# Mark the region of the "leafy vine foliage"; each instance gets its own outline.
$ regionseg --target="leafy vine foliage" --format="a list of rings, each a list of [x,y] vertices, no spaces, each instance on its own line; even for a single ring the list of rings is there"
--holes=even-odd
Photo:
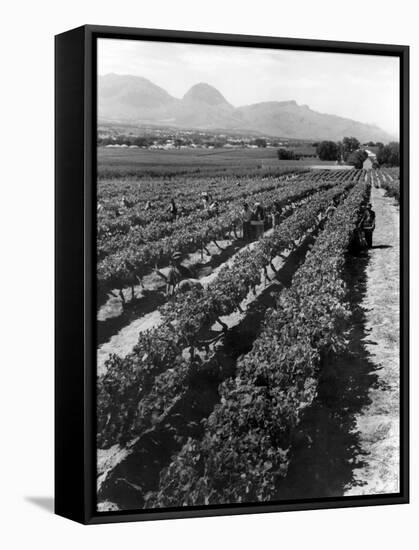
[[[243,200],[250,200],[270,205],[274,200],[284,205],[303,198],[317,188],[326,188],[335,184],[335,175],[322,172],[309,178],[303,172],[291,175],[286,170],[283,175],[272,177],[229,180],[228,184],[223,180],[212,183],[205,179],[204,183],[188,182],[187,188],[177,185],[172,192],[176,202],[186,209],[186,215],[180,217],[172,223],[166,210],[170,194],[156,200],[156,190],[151,191],[139,200],[140,193],[144,193],[142,185],[126,194],[125,200],[131,206],[125,210],[120,208],[113,197],[104,193],[103,203],[107,205],[98,215],[98,242],[97,247],[98,263],[97,268],[98,294],[102,301],[107,293],[115,289],[119,289],[132,285],[133,271],[139,278],[150,272],[156,264],[166,266],[174,249],[185,255],[198,250],[213,240],[225,238],[240,222]],[[216,217],[209,217],[207,212],[197,208],[197,198],[200,189],[207,191],[220,203],[220,214]],[[147,196],[153,196],[155,210],[145,212],[142,207]],[[192,184],[194,188],[194,196],[189,196]]]
[[[303,411],[314,401],[323,358],[344,350],[349,308],[345,300],[346,290],[341,276],[347,250],[357,221],[360,204],[368,199],[371,183],[389,187],[394,182],[390,171],[374,177],[362,170],[336,171],[292,175],[292,181],[269,177],[262,181],[241,178],[241,185],[226,198],[226,191],[215,180],[212,191],[224,198],[217,219],[208,219],[191,206],[188,214],[166,227],[165,222],[155,224],[142,213],[130,212],[119,216],[104,215],[99,229],[103,238],[98,272],[103,290],[121,287],[129,282],[128,263],[143,275],[155,261],[163,262],[176,250],[186,253],[224,235],[238,221],[242,197],[262,198],[265,202],[277,200],[283,204],[301,201],[275,228],[249,247],[245,247],[220,269],[215,279],[205,288],[194,288],[169,300],[159,308],[161,325],[140,334],[133,352],[124,357],[111,355],[105,363],[105,373],[97,379],[97,447],[105,449],[117,444],[122,447],[139,440],[160,424],[176,437],[175,455],[166,461],[154,490],[142,496],[145,508],[267,501],[278,498],[278,481],[286,475],[293,438]],[[183,407],[190,388],[203,373],[217,377],[217,372],[225,367],[222,356],[209,346],[204,337],[221,318],[236,311],[253,290],[261,284],[273,259],[298,247],[307,234],[321,226],[321,230],[300,268],[296,271],[290,287],[282,290],[265,314],[262,326],[249,353],[241,355],[218,388],[218,404],[201,417],[200,428],[186,435],[175,421],[177,407]],[[321,217],[333,199],[339,205],[328,219]],[[133,231],[128,230],[133,215],[138,217]],[[132,189],[131,201],[137,200],[137,189]]]
[[[293,431],[298,423],[302,412],[316,397],[317,380],[323,354],[337,352],[345,347],[345,328],[349,310],[345,300],[345,286],[340,276],[349,242],[357,220],[359,204],[369,195],[369,185],[363,180],[356,185],[328,222],[302,266],[295,275],[291,287],[280,294],[275,306],[267,315],[263,330],[255,342],[251,351],[238,361],[236,377],[223,383],[220,388],[221,402],[204,423],[204,436],[201,440],[189,439],[167,468],[161,473],[159,490],[148,495],[146,507],[156,507],[268,501],[275,497],[278,479],[286,474]]]
[[[116,443],[123,443],[141,434],[163,415],[171,403],[175,403],[179,396],[186,391],[190,372],[197,368],[202,368],[200,356],[193,354],[194,349],[200,347],[202,333],[213,325],[219,317],[232,313],[248,295],[249,291],[261,283],[265,267],[270,263],[273,257],[296,246],[294,242],[302,237],[319,222],[318,216],[325,209],[332,199],[339,197],[362,176],[361,170],[355,177],[345,174],[344,181],[329,189],[312,194],[307,202],[299,207],[272,232],[260,239],[252,249],[246,249],[236,256],[233,262],[221,270],[214,282],[205,289],[194,289],[177,297],[160,308],[162,324],[155,329],[141,333],[132,353],[124,358],[114,355],[110,356],[106,363],[106,373],[98,379],[98,447],[108,447]],[[185,357],[185,348],[191,350],[189,357]]]

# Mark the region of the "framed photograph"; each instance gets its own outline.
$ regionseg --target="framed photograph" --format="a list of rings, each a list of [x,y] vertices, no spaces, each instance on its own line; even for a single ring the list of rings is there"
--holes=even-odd
[[[408,503],[408,302],[409,46],[107,27],[84,26],[56,36],[56,513],[84,524],[403,503]]]

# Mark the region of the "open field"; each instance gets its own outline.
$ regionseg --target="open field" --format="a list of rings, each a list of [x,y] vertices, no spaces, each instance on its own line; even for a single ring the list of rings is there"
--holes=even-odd
[[[165,175],[194,172],[208,174],[215,172],[227,174],[252,170],[256,171],[279,167],[307,167],[313,165],[328,167],[336,164],[332,161],[321,161],[317,158],[294,161],[277,159],[277,148],[209,149],[197,149],[153,150],[137,148],[114,148],[98,147],[98,153],[99,177],[114,177],[150,175]]]

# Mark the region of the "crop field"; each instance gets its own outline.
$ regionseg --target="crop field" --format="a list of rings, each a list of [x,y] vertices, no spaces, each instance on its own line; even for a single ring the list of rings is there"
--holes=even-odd
[[[322,161],[318,159],[286,160],[277,160],[277,148],[237,149],[194,149],[155,150],[136,148],[114,148],[98,147],[98,156],[99,177],[107,177],[105,178],[128,176],[149,175],[169,176],[175,174],[201,173],[218,175],[234,173],[247,173],[251,170],[259,171],[265,169],[287,166],[301,167],[313,165],[335,165],[334,161]]]
[[[396,199],[399,204],[400,202],[400,179],[399,168],[391,168],[381,172],[377,175],[378,185],[386,190],[387,195]]]
[[[395,225],[398,218],[399,180],[398,170],[311,169],[308,162],[276,162],[272,150],[171,152],[154,151],[99,149],[97,236],[97,316],[98,322],[97,433],[98,509],[102,511],[261,502],[301,497],[311,492],[318,497],[352,495],[357,487],[369,484],[377,472],[364,467],[369,424],[365,421],[365,405],[374,406],[371,359],[364,340],[368,318],[360,318],[367,289],[376,285],[374,265],[385,265],[387,240],[392,242],[392,259],[397,260],[391,231],[382,235],[382,247],[360,255],[354,248],[354,233],[366,202],[379,205],[379,215]],[[328,422],[340,420],[334,429],[342,442],[342,468],[334,478],[334,487],[317,485],[338,459],[321,439],[321,409]],[[248,239],[244,233],[242,218],[243,203],[263,205],[266,213],[262,233]],[[189,284],[170,293],[169,275],[174,255],[186,271]],[[389,356],[397,369],[397,334],[385,334]],[[386,280],[380,294],[370,294],[369,307],[378,311],[380,299],[386,299]],[[205,207],[203,192],[218,204],[214,212]],[[341,397],[345,412],[329,400],[333,391]],[[356,398],[351,392],[357,382],[363,387]],[[315,433],[309,420],[320,417]],[[177,204],[175,217],[170,209],[171,199]],[[388,456],[395,460],[396,441]]]

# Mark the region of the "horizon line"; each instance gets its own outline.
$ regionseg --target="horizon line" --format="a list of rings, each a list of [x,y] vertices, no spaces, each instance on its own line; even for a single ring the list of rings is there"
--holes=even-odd
[[[162,90],[175,100],[181,101],[191,89],[200,84],[206,85],[212,88],[220,94],[228,104],[230,104],[234,109],[238,109],[259,104],[279,103],[280,104],[292,103],[300,107],[306,107],[311,111],[318,114],[336,117],[353,122],[376,128],[384,132],[393,138],[399,140],[398,135],[383,128],[372,122],[364,122],[344,116],[328,112],[313,110],[308,104],[304,103],[299,104],[295,99],[283,100],[278,100],[258,101],[251,103],[236,106],[228,100],[222,92],[215,86],[207,82],[201,81],[194,84],[188,88],[182,97],[177,97],[169,93],[166,89],[144,76],[126,73],[117,73],[112,71],[107,73],[101,74],[98,73],[98,77],[104,77],[113,75],[123,77],[131,77],[145,80]]]

